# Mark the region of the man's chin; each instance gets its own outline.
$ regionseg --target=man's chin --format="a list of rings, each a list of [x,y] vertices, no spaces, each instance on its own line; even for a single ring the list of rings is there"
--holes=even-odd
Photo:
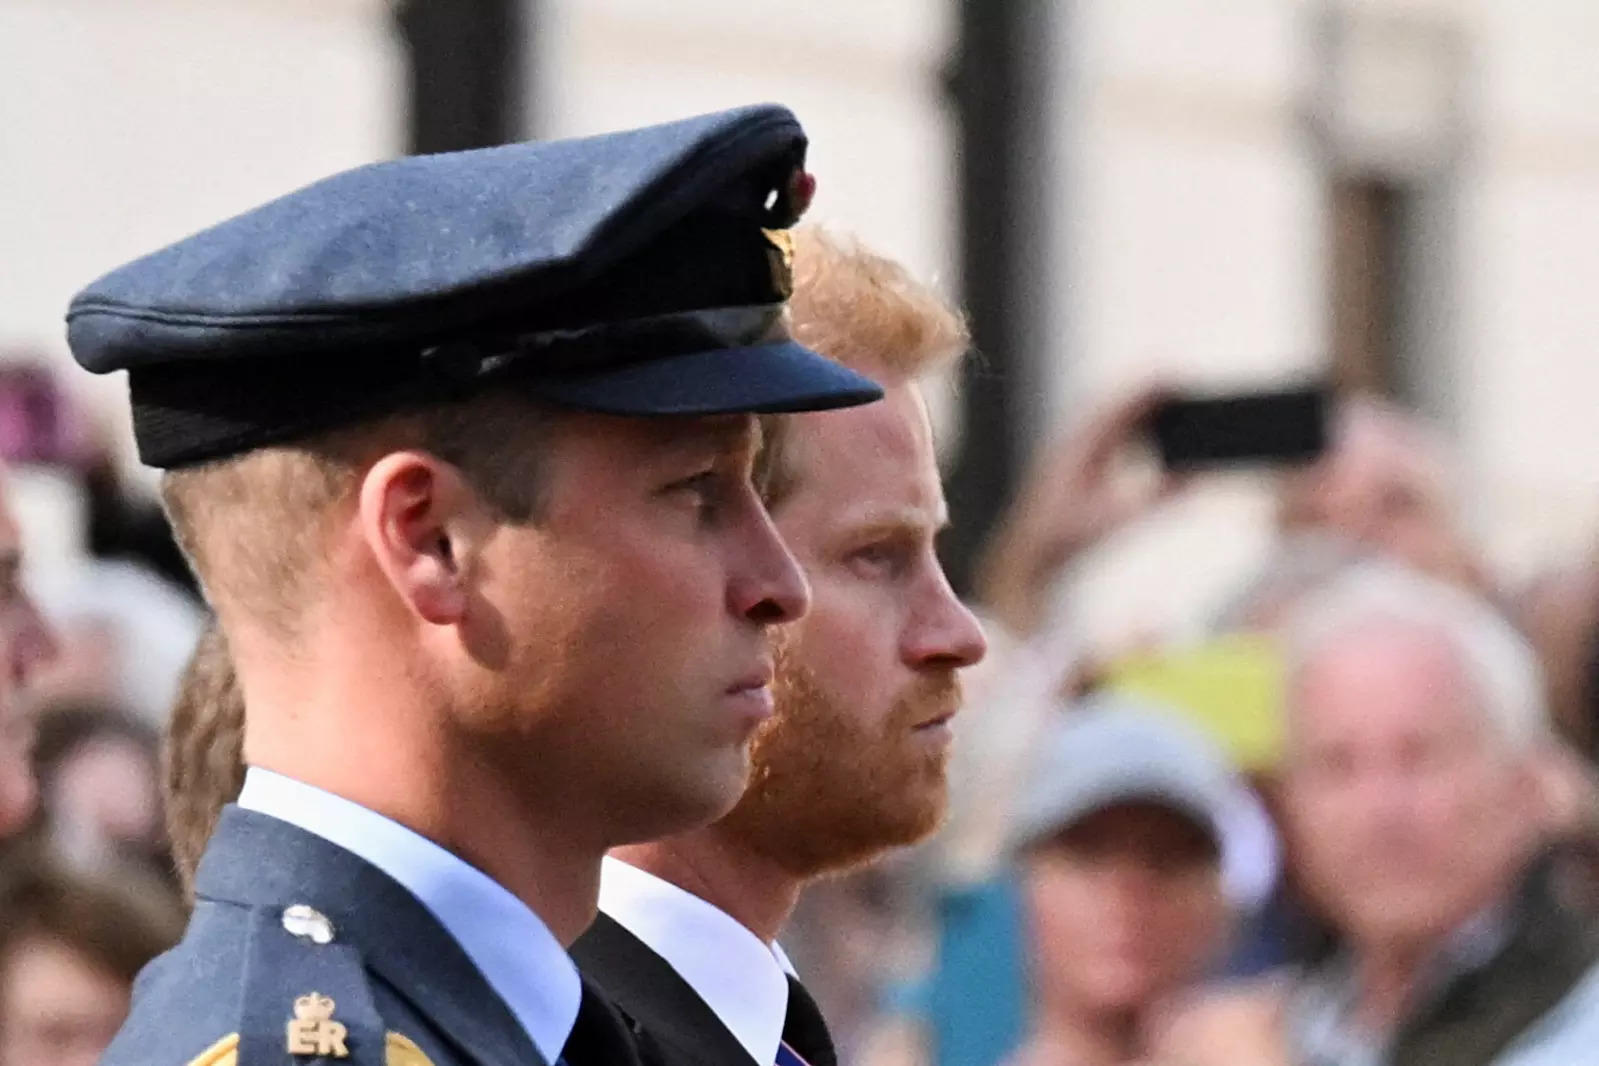
[[[678,779],[672,789],[662,788],[651,790],[653,800],[645,810],[641,810],[626,840],[615,841],[616,845],[647,842],[702,828],[726,817],[736,808],[746,789],[749,779],[749,759],[741,753],[737,758],[731,756],[695,777]]]
[[[947,814],[947,792],[942,787],[926,795],[914,797],[908,796],[891,810],[878,810],[874,819],[863,815],[859,818],[859,831],[849,838],[842,837],[831,862],[817,872],[836,875],[854,871],[881,859],[894,851],[921,843],[934,834],[943,824]]]

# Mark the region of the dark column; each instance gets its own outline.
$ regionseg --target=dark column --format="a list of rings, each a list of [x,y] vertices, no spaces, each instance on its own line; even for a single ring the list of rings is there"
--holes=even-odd
[[[403,0],[396,6],[396,18],[409,58],[409,151],[419,153],[459,150],[503,143],[524,137],[523,104],[524,29],[528,0]]]
[[[962,445],[946,485],[954,524],[943,541],[946,564],[958,591],[968,592],[976,553],[1014,488],[1016,477],[1039,431],[1043,359],[1054,357],[1048,338],[1040,337],[1043,311],[1060,276],[1047,265],[1051,210],[1057,196],[1049,163],[1056,149],[1049,79],[1056,37],[1050,0],[960,0],[960,42],[950,75],[950,90],[957,113],[962,297],[972,321],[975,353],[967,363],[961,385]]]

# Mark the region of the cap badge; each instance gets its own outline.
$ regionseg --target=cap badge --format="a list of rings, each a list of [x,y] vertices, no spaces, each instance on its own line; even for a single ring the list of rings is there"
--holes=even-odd
[[[792,235],[787,229],[763,229],[762,232],[768,243],[767,256],[772,272],[774,288],[785,299],[789,298],[793,291],[793,269],[794,249]]]

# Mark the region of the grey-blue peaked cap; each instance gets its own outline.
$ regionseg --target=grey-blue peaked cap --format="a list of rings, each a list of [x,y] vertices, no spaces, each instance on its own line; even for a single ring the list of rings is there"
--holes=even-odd
[[[805,134],[789,110],[766,104],[606,135],[397,159],[336,174],[122,266],[76,295],[67,314],[69,343],[78,363],[96,374],[127,370],[140,456],[154,466],[185,466],[401,409],[466,395],[490,384],[510,384],[554,405],[640,416],[821,409],[870,402],[882,394],[877,385],[790,340],[781,311],[792,280],[787,234],[809,199]]]

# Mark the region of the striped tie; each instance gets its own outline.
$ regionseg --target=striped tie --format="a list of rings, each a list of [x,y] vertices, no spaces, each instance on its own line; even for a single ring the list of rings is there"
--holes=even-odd
[[[781,1041],[776,1056],[776,1066],[812,1066],[807,1060],[790,1046],[786,1041]]]
[[[776,1066],[838,1066],[836,1052],[824,1020],[817,1005],[802,984],[790,975],[788,980],[789,996],[782,1037],[776,1058]]]

